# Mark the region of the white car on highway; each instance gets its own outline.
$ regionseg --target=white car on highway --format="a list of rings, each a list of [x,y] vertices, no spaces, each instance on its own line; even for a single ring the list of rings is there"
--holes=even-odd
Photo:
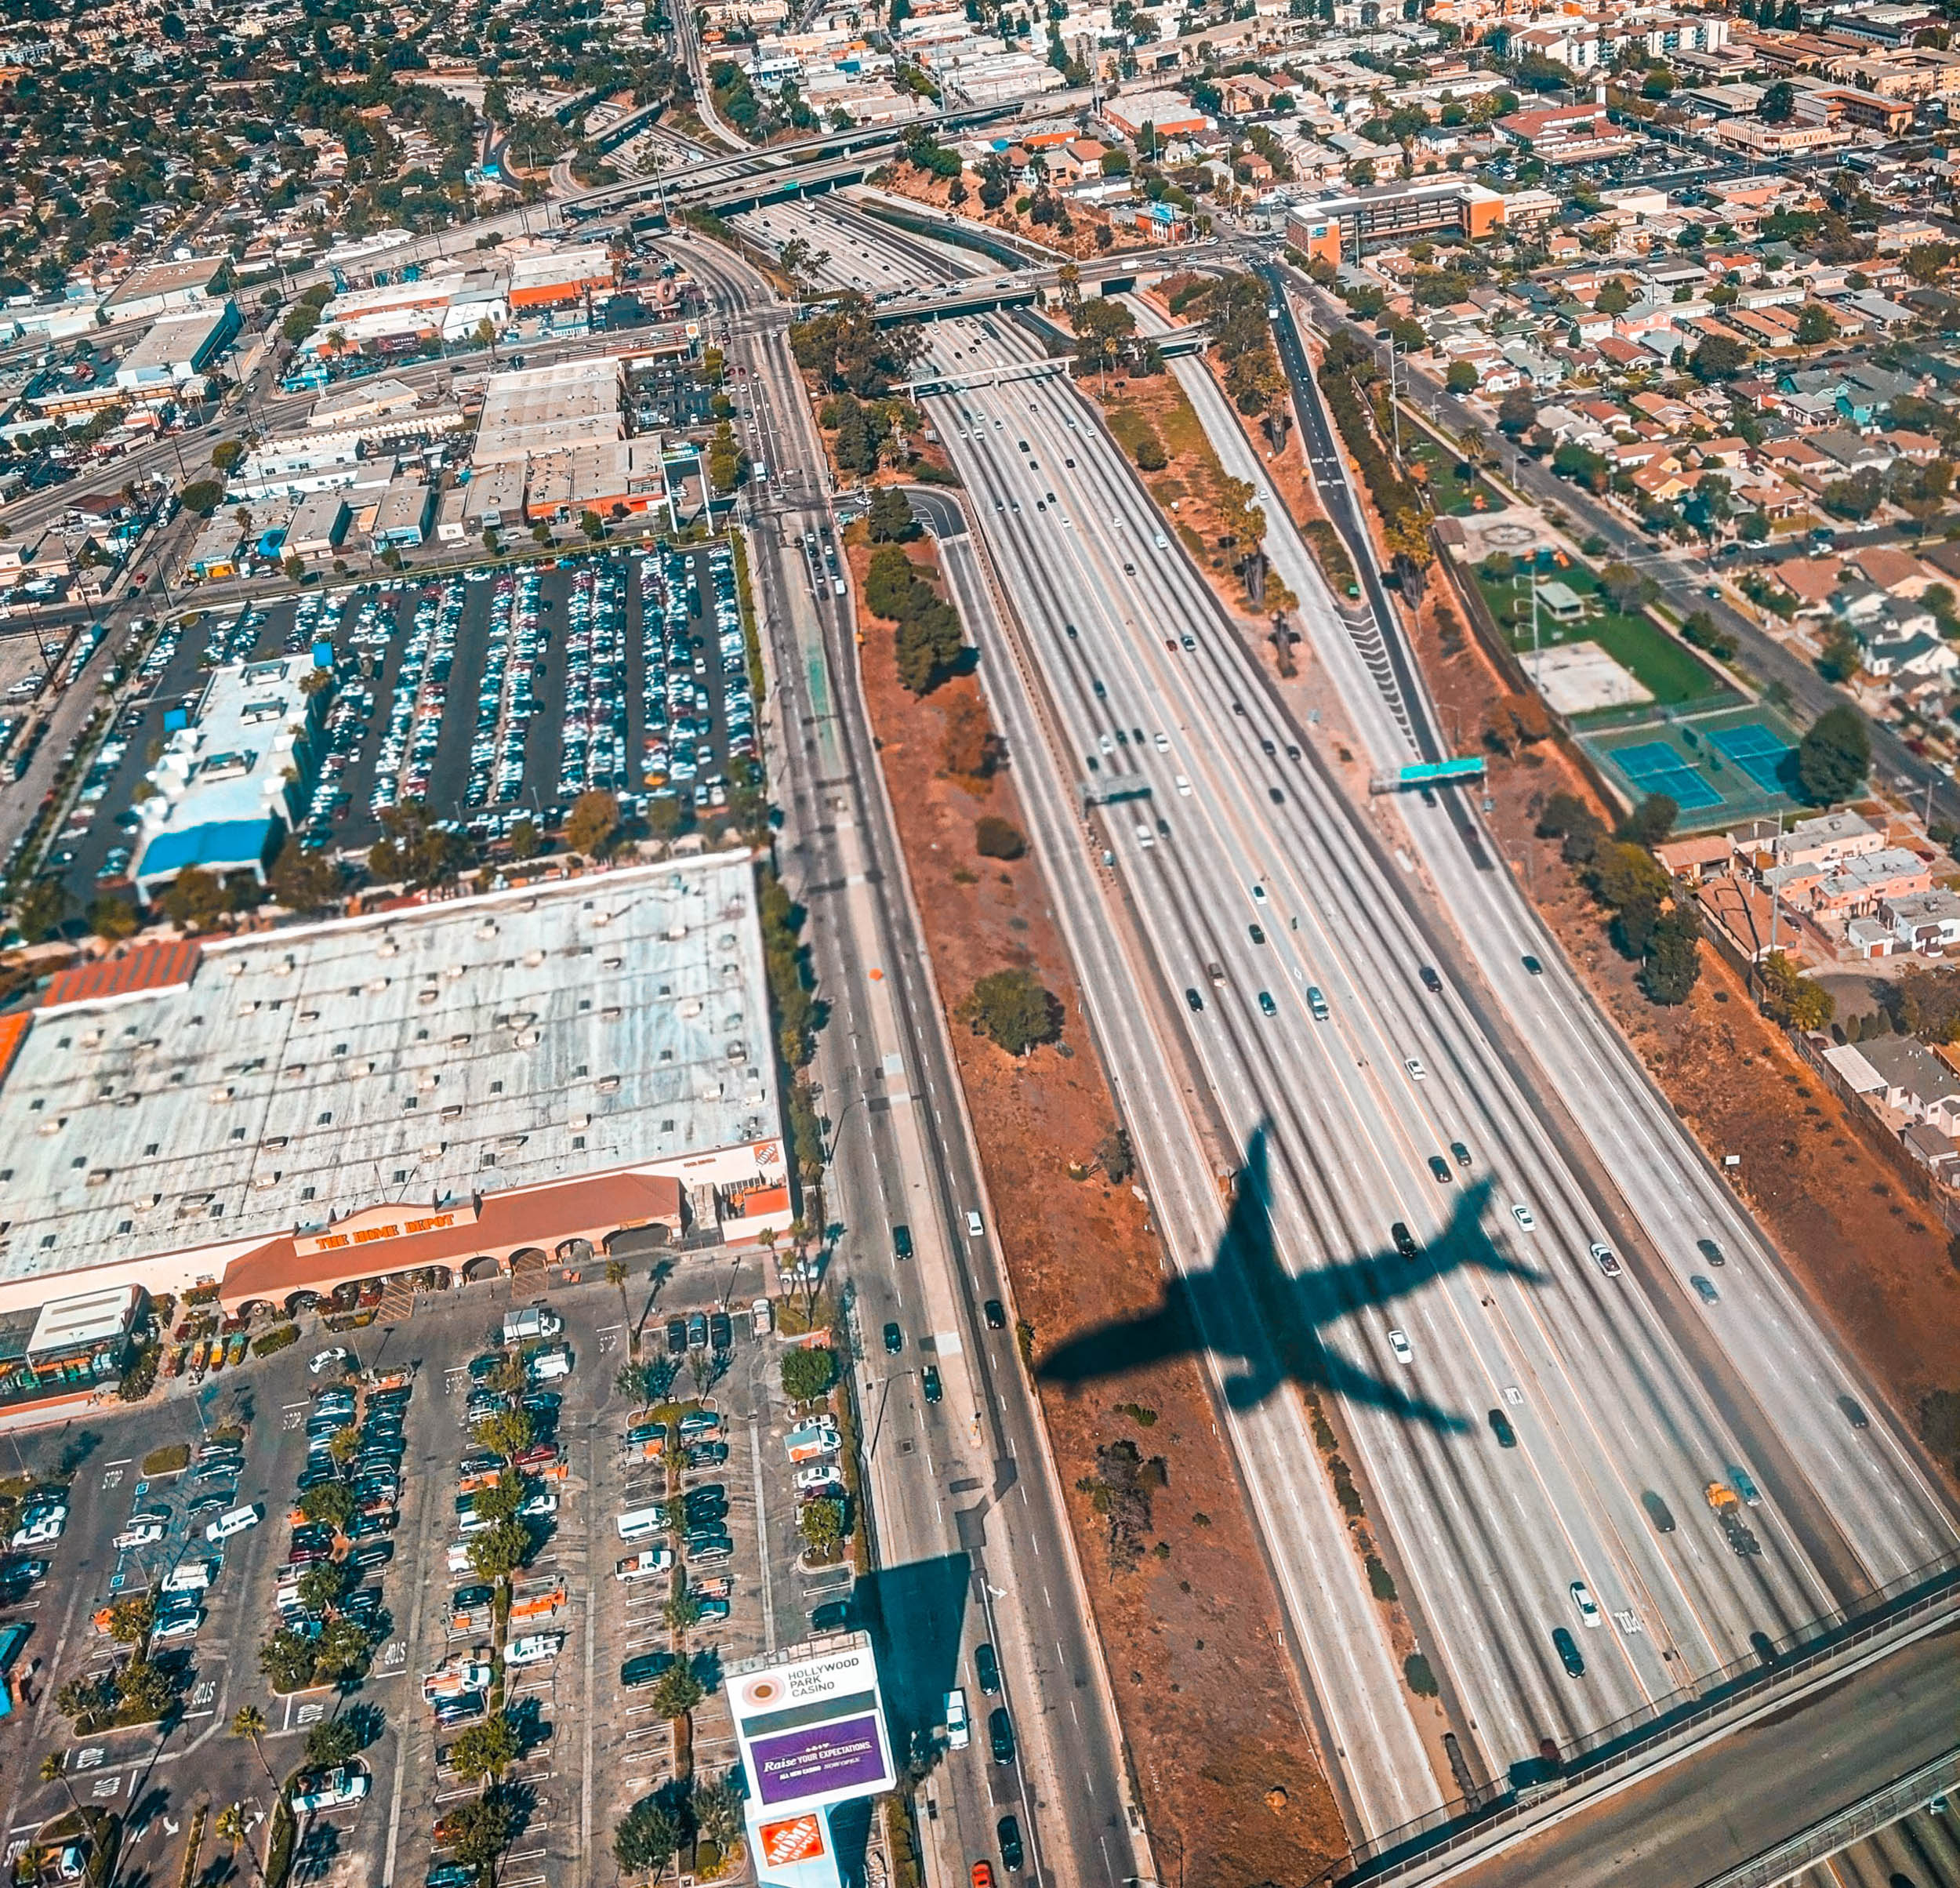
[[[1413,1350],[1405,1334],[1400,1328],[1391,1329],[1388,1334],[1389,1344],[1398,1361],[1406,1365],[1413,1364]]]
[[[1511,1208],[1512,1214],[1520,1229],[1526,1233],[1535,1233],[1537,1225],[1535,1218],[1528,1207],[1521,1203],[1514,1203]]]
[[[1610,1277],[1621,1276],[1623,1269],[1617,1258],[1609,1247],[1601,1242],[1595,1241],[1589,1245],[1590,1254],[1605,1275]]]
[[[1569,1587],[1570,1596],[1584,1625],[1589,1628],[1597,1628],[1601,1622],[1601,1613],[1586,1583],[1582,1580],[1574,1580]]]
[[[1426,1069],[1419,1058],[1410,1058],[1405,1059],[1405,1067],[1412,1080],[1421,1080],[1426,1079]]]

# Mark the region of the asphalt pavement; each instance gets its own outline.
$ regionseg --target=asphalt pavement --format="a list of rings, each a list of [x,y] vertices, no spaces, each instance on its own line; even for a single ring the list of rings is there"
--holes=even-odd
[[[1426,917],[1388,841],[1348,807],[1303,744],[1123,461],[1066,383],[1051,379],[932,400],[1027,633],[1080,789],[1146,794],[1109,809],[1104,834],[1214,1105],[1269,1205],[1281,1293],[1321,1341],[1308,1374],[1339,1401],[1385,1512],[1379,1517],[1456,1711],[1452,1723],[1494,1779],[1550,1736],[1563,1745],[1749,1652],[1751,1632],[1789,1632],[1833,1602],[1830,1559],[1812,1554],[1770,1492],[1752,1513],[1762,1554],[1728,1553],[1700,1493],[1733,1463],[1775,1464],[1762,1413],[1708,1383],[1670,1305],[1694,1258],[1677,1218],[1659,1225],[1664,1264],[1621,1236],[1642,1218],[1610,1193],[1617,1141],[1594,1160],[1566,1143],[1537,1088],[1642,1091],[1621,1052],[1543,1074],[1493,1033],[1480,990],[1457,990],[1458,943],[1430,935],[1432,923],[1479,928],[1454,883]],[[1950,1519],[1888,1423],[1855,1436],[1817,1382],[1789,1384],[1773,1414],[1861,1556],[1853,1578],[1890,1579],[1952,1544]],[[1802,1344],[1834,1385],[1849,1379],[1729,1206],[1690,1189],[1680,1207],[1734,1250],[1720,1329],[1753,1331],[1753,1344]],[[1434,1803],[1428,1766],[1408,1738],[1347,1771],[1370,1834]],[[1338,1746],[1358,1750],[1399,1687],[1356,1683],[1352,1670],[1321,1677]],[[1329,1501],[1310,1450],[1241,1447],[1254,1482],[1288,1489],[1295,1513]],[[1706,1168],[1698,1153],[1642,1122],[1640,1152],[1670,1187]],[[967,322],[933,331],[942,361],[1006,354]],[[1436,809],[1454,858],[1478,885],[1503,887],[1503,874],[1475,859],[1448,810]],[[1411,1273],[1384,1251],[1398,1216],[1426,1250]],[[1227,1400],[1258,1407],[1275,1386],[1249,1363]],[[1561,1670],[1558,1630],[1584,1639],[1583,1674]],[[1520,1446],[1502,1448],[1483,1418],[1505,1408]],[[1316,1570],[1338,1585],[1346,1546],[1338,1534]],[[1657,1534],[1641,1498],[1664,1493],[1673,1532]],[[1587,1248],[1602,1237],[1626,1257],[1610,1274]],[[1309,979],[1326,991],[1331,1018],[1317,1021],[1304,996]],[[1082,847],[1058,819],[1044,826],[1053,848]],[[1440,963],[1450,974],[1431,993],[1417,971]],[[1652,1218],[1645,1173],[1626,1185]],[[1133,1117],[1139,1149],[1165,1143]],[[1160,1065],[1160,1103],[1178,1095]],[[1196,1287],[1210,1254],[1185,1263]]]
[[[751,565],[771,655],[771,775],[782,815],[776,849],[786,886],[807,910],[817,989],[829,1010],[815,1069],[829,1140],[827,1216],[843,1229],[833,1259],[851,1291],[880,1568],[872,1585],[888,1621],[936,1593],[960,1622],[953,1657],[938,1636],[912,1645],[930,1687],[960,1681],[978,1702],[970,1647],[985,1638],[997,1647],[1022,1755],[1011,1774],[989,1764],[981,1736],[967,1752],[946,1754],[924,1788],[926,1842],[939,1870],[953,1875],[998,1853],[998,1817],[1019,1815],[1036,1873],[1112,1888],[1147,1871],[1100,1660],[1034,1400],[1007,1330],[987,1326],[985,1300],[1012,1300],[990,1233],[967,1236],[968,1209],[993,1223],[857,683],[854,618],[804,537],[820,546],[833,529],[819,440],[786,345],[786,311],[748,267],[712,246],[677,239],[672,246],[717,293],[717,333],[746,371],[750,451],[772,474],[750,492]],[[906,1352],[889,1358],[875,1335],[891,1320],[908,1332]],[[941,1371],[946,1400],[933,1405],[922,1394],[925,1360]],[[895,1258],[891,1227],[909,1228],[916,1257]],[[911,1710],[939,1715],[928,1694]]]

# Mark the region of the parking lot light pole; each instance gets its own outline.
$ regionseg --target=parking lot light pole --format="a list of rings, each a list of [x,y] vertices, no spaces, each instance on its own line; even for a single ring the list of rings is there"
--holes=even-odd
[[[866,1466],[868,1472],[875,1455],[882,1431],[882,1425],[891,1388],[898,1381],[914,1376],[916,1373],[913,1367],[909,1367],[884,1378],[875,1417],[872,1436],[866,1452]]]

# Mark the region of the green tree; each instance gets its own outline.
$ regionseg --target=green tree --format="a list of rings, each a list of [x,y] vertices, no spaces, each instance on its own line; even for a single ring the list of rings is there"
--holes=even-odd
[[[1797,758],[1798,779],[1805,798],[1814,805],[1826,805],[1853,796],[1862,790],[1870,768],[1871,753],[1869,728],[1861,712],[1849,703],[1841,703],[1821,714],[1799,741]]]
[[[797,1347],[784,1352],[780,1363],[783,1392],[794,1402],[811,1402],[827,1395],[838,1378],[836,1355],[829,1347]]]
[[[265,1716],[256,1705],[246,1704],[235,1710],[229,1725],[230,1736],[250,1741],[261,1766],[276,1792],[278,1781],[264,1755],[263,1740],[267,1728]]]
[[[588,540],[595,543],[603,540],[605,536],[605,525],[600,514],[596,510],[586,509],[582,514],[580,523],[582,531]]]
[[[1700,974],[1700,957],[1697,946],[1701,934],[1699,917],[1695,906],[1684,900],[1674,904],[1653,924],[1640,978],[1642,989],[1651,1001],[1662,1006],[1675,1006],[1686,1000]]]
[[[518,1736],[507,1712],[499,1711],[478,1723],[463,1727],[450,1748],[448,1763],[456,1774],[469,1781],[498,1781],[522,1753]]]
[[[468,1550],[472,1570],[480,1580],[492,1581],[507,1579],[528,1560],[535,1548],[529,1530],[521,1521],[515,1519],[501,1522],[470,1538]]]
[[[285,909],[301,915],[315,915],[339,906],[344,888],[339,868],[318,853],[309,851],[290,833],[281,843],[268,876],[268,885],[274,900]]]
[[[1056,1040],[1061,1033],[1062,1010],[1055,998],[1025,969],[1014,968],[992,973],[979,980],[959,1010],[960,1018],[1013,1056],[1022,1056],[1036,1045]]]
[[[684,1719],[703,1701],[706,1691],[700,1679],[686,1661],[677,1661],[661,1674],[653,1688],[650,1701],[656,1714],[670,1719]]]
[[[1803,1033],[1828,1028],[1835,1014],[1835,999],[1820,983],[1802,975],[1786,953],[1778,950],[1766,956],[1758,966],[1760,1005],[1765,1015],[1784,1027]]]
[[[1795,101],[1795,88],[1790,82],[1779,79],[1766,87],[1759,103],[1757,116],[1764,122],[1772,124],[1789,123],[1794,117]]]
[[[837,1500],[826,1498],[804,1501],[799,1512],[798,1526],[808,1551],[820,1559],[834,1556],[843,1538],[843,1504]]]
[[[1621,826],[1619,837],[1632,843],[1650,848],[1663,844],[1671,832],[1679,811],[1677,803],[1666,793],[1653,793],[1647,795]]]
[[[1951,967],[1935,968],[1908,961],[1900,976],[1898,993],[1899,1014],[1910,1033],[1928,1043],[1947,1044],[1960,1038],[1960,971]]]
[[[180,503],[183,509],[204,517],[209,517],[223,501],[224,490],[222,482],[216,479],[203,478],[186,484],[179,492]]]
[[[52,1749],[43,1756],[38,1770],[39,1780],[44,1783],[60,1781],[68,1795],[74,1814],[79,1819],[83,1814],[81,1803],[68,1774],[66,1752]]]
[[[1453,395],[1461,397],[1473,392],[1479,382],[1476,368],[1467,361],[1459,360],[1451,363],[1446,376],[1446,390]]]
[[[473,857],[469,839],[452,823],[437,822],[424,801],[411,797],[385,808],[379,817],[383,835],[370,848],[368,862],[370,873],[381,880],[403,880],[417,888],[450,882]]]
[[[336,1533],[343,1533],[356,1513],[358,1505],[352,1489],[343,1481],[332,1480],[315,1484],[302,1492],[297,1505],[309,1521],[329,1524]]]
[[[493,1787],[452,1812],[451,1820],[456,1832],[453,1850],[459,1862],[481,1874],[492,1868],[507,1845],[516,1827],[515,1811],[499,1788]]]
[[[71,903],[65,883],[57,877],[46,876],[31,880],[16,904],[16,924],[25,940],[30,943],[44,942],[60,933]]]
[[[1497,421],[1500,430],[1515,438],[1531,429],[1536,423],[1537,403],[1530,388],[1521,386],[1508,390],[1502,397],[1498,408]]]
[[[499,1410],[481,1419],[474,1428],[473,1438],[481,1447],[498,1454],[509,1462],[535,1440],[535,1429],[531,1412],[519,1406]]]
[[[1821,345],[1831,340],[1836,333],[1835,326],[1823,304],[1809,302],[1802,308],[1798,318],[1795,338],[1799,344],[1807,346]]]
[[[364,1674],[374,1642],[369,1629],[358,1620],[337,1614],[325,1621],[318,1639],[314,1642],[315,1681],[321,1683],[342,1683]]]
[[[303,1749],[307,1766],[318,1770],[329,1769],[350,1761],[361,1748],[361,1737],[354,1723],[346,1718],[336,1717],[315,1723],[308,1730]]]
[[[684,1634],[698,1624],[701,1615],[701,1601],[693,1592],[684,1590],[673,1593],[664,1603],[662,1610],[662,1624],[671,1632]]]
[[[1690,373],[1704,382],[1730,379],[1744,372],[1750,362],[1750,350],[1744,343],[1721,334],[1709,334],[1704,336],[1687,362]]]
[[[234,1857],[241,1850],[245,1855],[254,1875],[263,1879],[263,1872],[258,1856],[249,1839],[249,1821],[243,1804],[234,1800],[220,1811],[213,1824],[215,1835],[229,1846]]]
[[[618,1867],[627,1873],[644,1872],[656,1881],[664,1872],[679,1849],[680,1835],[678,1826],[657,1797],[648,1796],[634,1803],[614,1828],[611,1847]]]
[[[108,942],[121,942],[133,935],[140,927],[141,919],[135,905],[127,899],[105,895],[93,900],[88,908],[87,920],[90,931]]]
[[[353,1570],[347,1563],[328,1560],[314,1563],[301,1574],[297,1583],[300,1603],[308,1611],[323,1614],[343,1603],[348,1592]]]
[[[506,1469],[491,1486],[477,1490],[472,1498],[474,1512],[495,1523],[515,1522],[527,1494],[524,1478],[513,1469]]]
[[[211,929],[233,908],[231,899],[223,882],[213,873],[198,866],[187,866],[176,875],[156,902],[165,914],[181,931],[193,932]]]
[[[155,1599],[148,1591],[114,1601],[110,1607],[108,1630],[112,1639],[122,1644],[140,1645],[146,1641],[155,1620]]]
[[[588,858],[603,858],[609,850],[619,822],[619,804],[612,793],[597,789],[582,793],[573,804],[563,830],[565,843],[569,851]]]
[[[258,1654],[260,1669],[276,1693],[289,1693],[305,1688],[313,1681],[314,1663],[314,1643],[289,1628],[278,1628],[262,1643]]]
[[[1644,957],[1672,881],[1645,848],[1620,841],[1603,844],[1595,854],[1587,875],[1594,895],[1613,912],[1620,946],[1629,957]]]
[[[918,528],[904,493],[895,487],[880,486],[873,493],[868,517],[869,533],[873,542],[884,543],[903,542],[918,536]]]

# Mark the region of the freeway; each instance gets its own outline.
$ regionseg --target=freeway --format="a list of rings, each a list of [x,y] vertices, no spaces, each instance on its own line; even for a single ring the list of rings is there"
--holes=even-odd
[[[1210,1250],[1216,1215],[1192,1214],[1200,1117],[1214,1113],[1267,1209],[1250,1287],[1298,1322],[1293,1370],[1334,1398],[1374,1485],[1380,1541],[1448,1694],[1452,1725],[1482,1778],[1661,1698],[1831,1605],[1838,1589],[1891,1579],[1953,1545],[1951,1521],[1888,1418],[1854,1436],[1829,1400],[1851,1378],[1728,1204],[1686,1190],[1661,1230],[1678,1241],[1682,1219],[1735,1250],[1723,1317],[1785,1358],[1788,1386],[1729,1371],[1680,1313],[1682,1254],[1626,1237],[1642,1222],[1613,1183],[1617,1145],[1586,1149],[1547,1096],[1581,1077],[1534,1069],[1520,1040],[1547,1025],[1529,1010],[1504,1018],[1460,974],[1385,841],[1346,804],[1072,387],[1051,381],[929,400],[971,492],[1028,641],[1007,654],[1038,670],[1047,730],[1016,709],[1011,662],[985,668],[1014,750],[1043,747],[1078,784],[1148,793],[1105,832],[1151,960],[1126,980],[1102,897],[1075,911],[1086,987],[1167,991],[1185,1040],[1155,1047],[1105,1006],[1096,1017],[1154,1193],[1178,1200],[1160,1221],[1185,1233],[1177,1259],[1196,1301],[1243,1312],[1244,1301]],[[1267,1363],[1249,1361],[1225,1386],[1237,1446],[1312,1673],[1327,1745],[1341,1757],[1356,1833],[1372,1835],[1432,1806],[1439,1791],[1395,1674],[1363,1654],[1381,1637],[1294,1405]],[[1758,1469],[1759,1555],[1729,1554],[1700,1496],[1733,1463]],[[1697,1153],[1641,1124],[1633,1181],[1675,1185],[1703,1167]],[[1783,1502],[1776,1427],[1850,1539],[1817,1542],[1801,1499]],[[935,332],[935,350],[1004,361],[1019,343],[957,321]],[[1051,806],[1040,826],[1044,864],[1059,874],[1082,847],[1080,819]],[[1645,1092],[1621,1053],[1602,1063],[1595,1048],[1582,1080]],[[1390,1219],[1406,1221],[1421,1251],[1413,1262],[1386,1252]],[[1089,1372],[1123,1354],[1119,1332],[1072,1360]],[[1584,1641],[1583,1674],[1563,1670],[1555,1629]],[[1214,1354],[1246,1355],[1249,1338],[1212,1331]],[[1588,1249],[1604,1238],[1622,1258],[1610,1276]],[[1191,1096],[1173,1064],[1188,1058],[1205,1095]],[[1454,971],[1431,994],[1417,973],[1441,963]],[[1666,1533],[1650,1522],[1646,1494],[1665,1498]],[[1483,1418],[1505,1411],[1513,1450]],[[1475,918],[1445,898],[1461,930]]]
[[[1723,597],[1708,598],[1705,576],[1695,568],[1657,554],[1655,543],[1614,508],[1525,454],[1512,452],[1503,459],[1502,476],[1528,503],[1563,511],[1576,521],[1580,536],[1597,533],[1616,555],[1653,576],[1668,605],[1682,616],[1703,609],[1737,640],[1744,661],[1764,684],[1780,686],[1806,721],[1849,698],[1824,680],[1801,654],[1778,641]],[[1940,818],[1960,825],[1960,787],[1907,747],[1895,729],[1881,721],[1871,723],[1875,760],[1889,782],[1918,793],[1932,788],[1932,806]],[[1423,363],[1410,360],[1407,401],[1457,436],[1472,427],[1486,434],[1488,420],[1437,384]],[[1302,275],[1287,267],[1283,274],[1323,329],[1348,324],[1358,334],[1373,331],[1348,321],[1345,310]]]
[[[895,1321],[908,1334],[907,1351],[895,1359],[859,1342],[859,1374],[881,1571],[870,1580],[895,1645],[901,1719],[931,1748],[946,1689],[964,1683],[976,1725],[972,1750],[946,1755],[924,1788],[935,1880],[957,1880],[973,1860],[998,1853],[993,1824],[1002,1813],[1019,1816],[1038,1872],[1056,1882],[1113,1888],[1149,1872],[1146,1848],[1127,1793],[1120,1737],[1036,1406],[1007,1331],[991,1328],[982,1308],[1011,1293],[991,1239],[967,1235],[966,1212],[986,1199],[858,686],[848,599],[833,594],[831,514],[819,481],[823,453],[786,343],[785,314],[759,275],[717,247],[679,238],[670,245],[714,293],[732,363],[742,370],[751,451],[776,474],[751,502],[753,564],[771,659],[775,778],[783,806],[778,848],[786,886],[806,910],[816,985],[830,1011],[815,1065],[829,1133],[828,1217],[845,1227],[840,1254],[858,1336]],[[1022,1756],[1018,1768],[989,1763],[982,1697],[967,1656],[982,1638],[998,1647]],[[944,1374],[946,1403],[927,1402],[918,1373],[928,1358]],[[916,1257],[895,1259],[891,1227],[909,1226]]]

